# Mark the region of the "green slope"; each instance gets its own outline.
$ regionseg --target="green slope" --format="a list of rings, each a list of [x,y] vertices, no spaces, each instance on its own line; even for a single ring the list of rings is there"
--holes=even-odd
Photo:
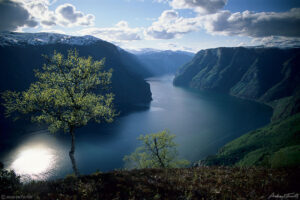
[[[205,160],[205,164],[210,165],[225,165],[248,166],[252,166],[283,167],[300,166],[300,114],[296,114],[284,120],[274,122],[260,129],[248,133],[234,140],[227,144],[214,156],[210,156]]]

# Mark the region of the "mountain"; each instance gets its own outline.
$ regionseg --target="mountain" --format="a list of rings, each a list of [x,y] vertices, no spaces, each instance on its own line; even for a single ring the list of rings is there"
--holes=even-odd
[[[153,76],[155,75],[148,69],[146,65],[141,62],[137,56],[132,53],[126,51],[120,48],[119,50],[121,58],[123,64],[126,65],[127,69],[132,72],[136,74],[141,77],[146,78]]]
[[[28,87],[34,79],[33,69],[40,68],[45,61],[41,55],[44,54],[49,55],[53,54],[54,50],[66,54],[69,49],[76,49],[79,51],[79,55],[84,57],[91,56],[96,60],[99,60],[105,57],[105,65],[107,69],[113,68],[112,89],[116,96],[116,105],[129,106],[139,104],[149,103],[151,100],[151,94],[149,84],[143,80],[144,76],[147,76],[147,71],[142,64],[140,64],[135,56],[125,52],[124,50],[120,51],[115,45],[96,38],[91,36],[78,37],[52,33],[2,33],[0,36],[0,62],[2,66],[0,73],[0,90],[22,90]]]
[[[300,162],[300,141],[299,137],[300,125],[300,48],[283,49],[275,48],[250,48],[238,47],[236,48],[222,48],[210,49],[199,51],[191,61],[179,69],[174,80],[174,85],[193,88],[200,90],[205,90],[226,93],[241,98],[257,101],[272,106],[273,110],[272,122],[268,125],[264,127],[250,132],[230,142],[220,149],[217,154],[206,158],[201,164],[208,165],[262,166],[271,167],[290,167],[299,166]]]
[[[87,57],[92,56],[94,60],[99,60],[105,57],[105,65],[106,69],[113,68],[112,87],[111,91],[115,94],[115,99],[114,103],[117,110],[123,112],[128,111],[137,106],[146,105],[152,100],[151,96],[150,85],[146,82],[141,74],[146,74],[147,70],[142,71],[143,66],[134,55],[130,55],[112,44],[91,36],[77,37],[51,33],[0,33],[0,61],[1,65],[0,72],[0,92],[7,90],[15,90],[20,91],[26,89],[35,80],[34,75],[34,69],[41,68],[45,60],[41,55],[51,55],[55,50],[66,55],[69,49],[77,49],[80,56]],[[0,118],[2,133],[4,127],[9,123],[3,116],[4,108],[0,106]]]
[[[63,34],[53,33],[42,32],[38,33],[25,33],[5,32],[1,32],[0,37],[0,46],[22,45],[39,45],[54,44],[58,44],[58,43],[62,44],[79,45],[85,45],[92,44],[101,40],[95,37],[87,35],[82,37],[66,35]]]
[[[167,74],[175,74],[179,67],[186,63],[190,61],[194,55],[193,53],[182,51],[169,51],[171,50],[163,51],[148,49],[144,49],[146,50],[139,51],[135,51],[134,53],[140,61],[153,75],[157,76]]]
[[[188,87],[203,90],[207,90],[225,93],[242,98],[258,101],[273,106],[274,110],[273,120],[287,117],[300,111],[300,95],[298,95],[300,91],[300,48],[285,49],[273,48],[251,48],[237,47],[235,48],[219,48],[203,50],[199,51],[190,62],[186,64],[178,70],[177,74],[174,80],[174,85]]]
[[[252,131],[230,142],[220,149],[216,155],[208,157],[204,162],[205,165],[221,165],[250,166],[265,166],[274,168],[283,167],[294,167],[300,165],[300,139],[299,135],[300,131],[300,113],[283,120],[274,122],[264,127],[254,131]]]

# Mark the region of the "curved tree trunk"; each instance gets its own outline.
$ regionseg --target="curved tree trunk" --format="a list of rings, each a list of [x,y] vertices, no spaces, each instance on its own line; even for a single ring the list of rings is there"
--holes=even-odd
[[[75,140],[74,129],[72,126],[70,129],[70,133],[72,138],[71,139],[71,149],[69,153],[70,158],[72,163],[72,167],[75,175],[78,176],[79,174],[77,167],[76,162],[74,155],[75,151]]]

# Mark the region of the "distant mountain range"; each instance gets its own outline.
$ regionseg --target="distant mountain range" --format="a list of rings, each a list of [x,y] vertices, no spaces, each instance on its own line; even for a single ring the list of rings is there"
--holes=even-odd
[[[275,108],[273,118],[273,120],[287,117],[300,111],[300,70],[299,66],[300,62],[300,48],[287,49],[271,48],[251,48],[237,47],[235,48],[219,48],[203,50],[199,51],[191,61],[180,68],[174,80],[174,85],[193,88],[201,90],[207,90],[225,93],[242,98],[253,100],[268,104]]]
[[[139,60],[153,76],[158,76],[166,74],[175,74],[178,69],[184,64],[188,62],[193,58],[194,54],[194,53],[183,51],[176,51],[166,50],[164,51],[152,49],[143,49],[140,51],[132,51],[130,52],[134,53]]]

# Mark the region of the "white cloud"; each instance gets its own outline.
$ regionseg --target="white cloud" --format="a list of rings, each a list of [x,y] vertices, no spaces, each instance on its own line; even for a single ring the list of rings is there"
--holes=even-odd
[[[54,2],[50,2],[47,0],[14,0],[23,4],[26,9],[30,14],[32,16],[38,21],[39,21],[41,26],[46,27],[56,26],[56,19],[55,14],[54,12],[49,10],[49,6]]]
[[[276,46],[280,46],[284,47],[289,46],[299,46],[300,34],[300,8],[294,8],[286,12],[252,12],[248,11],[232,13],[226,10],[220,11],[216,13],[203,15],[201,14],[193,18],[186,18],[180,17],[177,11],[173,10],[167,10],[163,12],[157,21],[153,22],[151,26],[144,30],[144,33],[147,39],[171,39],[180,37],[185,34],[190,32],[197,31],[202,29],[208,31],[206,32],[212,35],[239,36],[246,36],[255,39],[254,41],[255,45]],[[246,43],[242,43],[237,46],[244,45]]]
[[[251,42],[252,44],[257,45],[261,45],[269,47],[284,47],[282,48],[289,47],[300,47],[300,38],[294,37],[290,37],[274,36],[270,36],[268,37],[258,38],[254,38]]]
[[[182,36],[182,35],[198,29],[197,22],[197,18],[187,18],[179,17],[178,13],[174,10],[165,10],[158,19],[157,21],[153,22],[151,26],[147,28],[144,32],[145,36],[149,39],[170,39]]]
[[[175,9],[192,9],[197,12],[200,13],[205,14],[210,13],[214,13],[221,9],[226,5],[227,1],[228,0],[174,0],[169,3],[172,8]]]
[[[63,27],[78,26],[90,26],[94,24],[95,17],[91,14],[85,14],[77,10],[74,5],[70,4],[64,4],[60,5],[54,10],[49,10],[49,6],[56,2],[56,0],[14,0],[15,1],[23,5],[23,6],[28,12],[36,21],[40,22],[40,25],[44,28],[50,28],[58,25]]]
[[[116,25],[112,27],[102,28],[96,28],[96,27],[84,29],[77,32],[81,35],[92,35],[99,38],[112,42],[123,42],[137,40],[141,40],[141,38],[138,33],[142,32],[140,28],[130,28],[127,22],[125,21],[121,21],[116,24]]]
[[[228,11],[221,11],[215,14],[204,16],[200,18],[203,23],[203,27],[211,34],[228,35],[235,35],[255,37],[281,36],[288,37],[300,37],[300,8],[294,8],[287,12],[276,13],[274,12],[264,12],[256,13],[248,11],[232,13]]]
[[[95,17],[91,14],[84,15],[82,12],[76,10],[75,6],[74,6],[70,4],[64,4],[59,6],[58,6],[55,12],[57,14],[59,23],[66,26],[78,25],[89,26],[94,24]]]

